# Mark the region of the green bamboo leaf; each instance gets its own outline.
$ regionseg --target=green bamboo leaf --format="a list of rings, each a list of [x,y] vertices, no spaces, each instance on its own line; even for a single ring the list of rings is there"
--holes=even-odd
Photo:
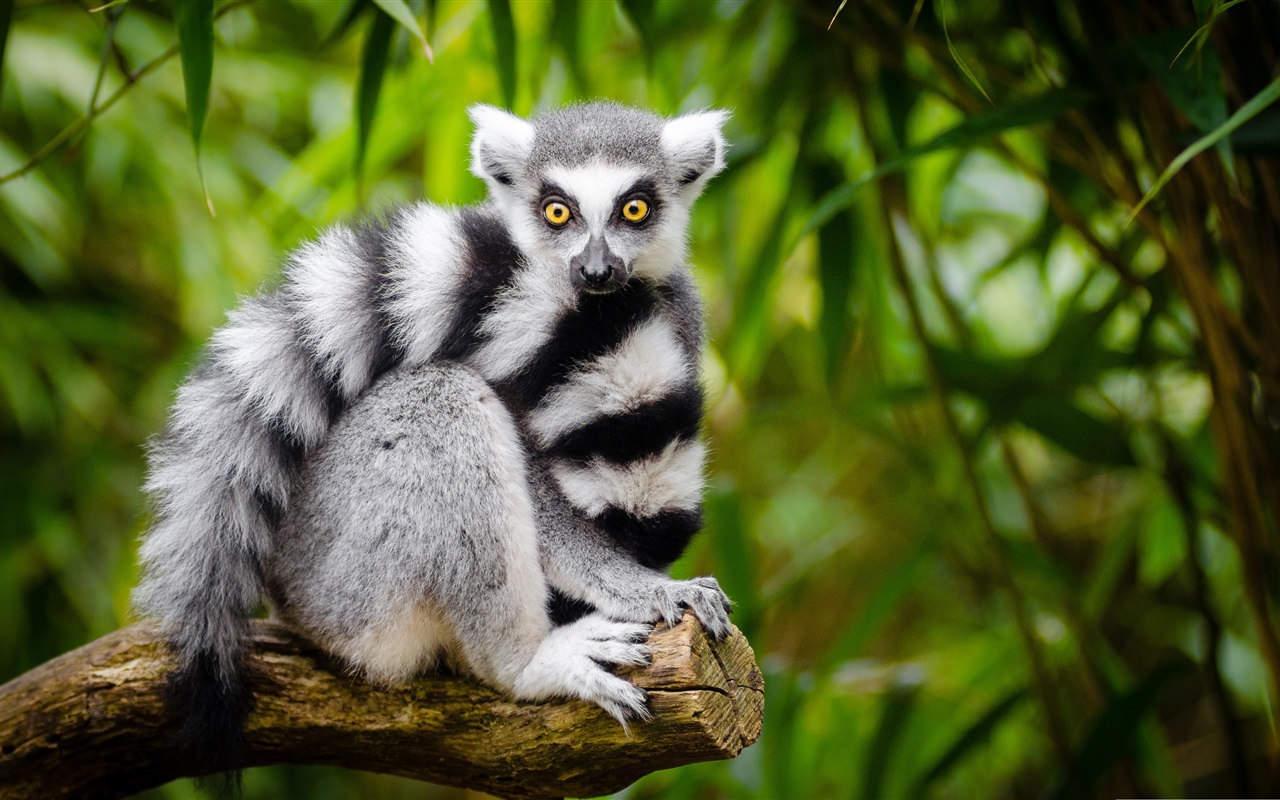
[[[1078,795],[1089,796],[1097,783],[1133,746],[1135,737],[1143,721],[1151,711],[1160,689],[1168,678],[1188,667],[1184,661],[1157,667],[1136,688],[1113,697],[1099,715],[1079,748],[1076,759],[1068,774],[1048,796],[1061,800]]]
[[[1170,64],[1170,68],[1180,58],[1187,48],[1194,43],[1196,47],[1196,52],[1200,53],[1219,15],[1230,8],[1241,3],[1246,0],[1231,0],[1213,8],[1210,14],[1210,18],[1199,28],[1194,33],[1179,50]]]
[[[1186,32],[1170,31],[1141,38],[1134,43],[1133,48],[1144,65],[1173,103],[1202,134],[1212,131],[1226,121],[1228,105],[1225,94],[1220,62],[1212,50],[1200,53],[1195,63],[1175,68],[1171,62],[1170,56]],[[1224,139],[1216,147],[1232,185],[1237,183],[1231,143]]]
[[[894,685],[885,698],[879,723],[866,752],[866,759],[863,772],[863,786],[862,797],[875,798],[884,796],[884,784],[893,756],[919,695],[920,684],[916,682],[901,682]]]
[[[862,605],[852,623],[824,658],[824,663],[829,669],[858,655],[867,642],[916,585],[923,572],[930,564],[938,543],[938,534],[931,534],[921,540],[905,559],[890,569],[866,602]]]
[[[859,221],[858,216],[847,210],[834,216],[832,220],[818,230],[818,274],[821,291],[821,305],[818,323],[818,328],[825,350],[828,385],[835,387],[841,372],[840,367],[852,337],[853,321],[850,312],[850,297],[854,283],[856,231]],[[840,164],[824,160],[811,166],[809,170],[811,181],[816,190],[825,193],[841,176]]]
[[[629,18],[639,34],[646,52],[650,51],[654,40],[655,26],[655,0],[620,0],[620,5],[625,15]]]
[[[994,103],[982,85],[963,59],[954,45],[948,31],[946,9],[948,0],[942,0],[940,7],[941,24],[944,36],[949,52],[962,72],[979,91],[987,101],[994,106]]]
[[[1132,222],[1138,214],[1189,161],[1208,148],[1212,147],[1246,122],[1280,98],[1280,76],[1277,77],[1253,98],[1242,106],[1220,126],[1182,151],[1165,170],[1133,210],[1126,221],[1126,225]]]
[[[175,3],[174,10],[183,75],[186,101],[193,145],[196,157],[200,182],[211,216],[215,212],[205,184],[200,158],[201,140],[206,117],[211,86],[213,59],[213,0],[185,0]]]
[[[396,23],[394,19],[385,13],[379,12],[373,15],[362,53],[356,100],[357,143],[355,157],[355,166],[357,181],[362,181],[362,168],[386,69],[391,39]]]
[[[570,73],[579,91],[585,96],[590,96],[592,92],[588,83],[587,73],[582,64],[580,41],[581,15],[582,5],[574,0],[560,0],[553,5],[550,27],[551,39],[557,43],[563,53]]]
[[[847,4],[847,0],[842,0],[833,15],[827,26],[827,30],[831,29],[839,14],[843,10]]]
[[[509,0],[489,0],[489,7],[499,79],[505,106],[509,109],[514,107],[517,83],[516,39],[512,14]]]
[[[373,0],[373,2],[389,16],[411,33],[421,44],[425,54],[430,62],[434,62],[434,54],[418,21],[412,11],[404,0]]]
[[[749,637],[753,632],[762,606],[759,596],[759,582],[756,569],[757,555],[754,541],[749,534],[750,526],[745,513],[741,496],[735,492],[718,491],[707,494],[705,505],[707,529],[715,532],[710,538],[716,558],[715,572],[724,590],[733,602],[735,622]]]
[[[921,157],[944,150],[961,148],[983,143],[1002,133],[1053,120],[1070,110],[1086,105],[1097,97],[1097,93],[1079,89],[1056,89],[1028,98],[1012,102],[970,117],[924,143],[909,148],[900,155],[850,183],[828,192],[815,205],[796,239],[797,243],[850,205],[864,186],[885,175],[902,169]]]
[[[0,79],[3,77],[5,46],[15,4],[15,0],[0,0]],[[0,82],[0,88],[3,84],[1,79]]]
[[[1136,465],[1136,459],[1129,445],[1129,435],[1119,423],[1094,416],[1057,394],[1044,393],[1027,396],[1010,411],[1011,420],[1020,423],[1084,462],[1103,466],[1128,467]]]
[[[971,751],[987,742],[995,730],[1026,697],[1029,691],[1025,688],[1020,688],[998,701],[965,730],[924,775],[918,781],[908,795],[914,797],[923,797],[929,785],[946,775],[952,768],[966,757]]]
[[[324,40],[322,47],[329,47],[344,38],[350,31],[358,19],[372,4],[372,0],[350,0],[342,16]]]

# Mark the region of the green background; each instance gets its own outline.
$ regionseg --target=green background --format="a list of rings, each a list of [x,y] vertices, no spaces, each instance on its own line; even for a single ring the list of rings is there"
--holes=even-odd
[[[708,107],[731,109],[729,166],[698,203],[692,225],[694,272],[706,298],[712,339],[704,358],[711,465],[707,529],[674,572],[718,575],[767,676],[765,735],[736,760],[652,774],[623,797],[1002,797],[1263,794],[1275,790],[1274,669],[1260,633],[1273,625],[1276,534],[1275,278],[1275,114],[1269,109],[1197,159],[1132,223],[1130,211],[1175,154],[1274,83],[1275,3],[1001,3],[854,1],[827,27],[838,2],[410,2],[435,56],[370,2],[217,4],[212,51],[183,39],[189,79],[212,57],[212,79],[197,164],[180,57],[161,59],[92,122],[56,139],[178,41],[172,3],[0,3],[0,21],[11,14],[0,81],[0,177],[41,156],[27,174],[0,182],[0,681],[128,622],[138,534],[146,527],[145,449],[199,348],[239,298],[276,274],[284,254],[331,222],[424,197],[448,205],[477,202],[484,186],[468,172],[469,103],[490,102],[526,114],[582,98],[609,98],[671,114]],[[245,797],[458,797],[460,791],[324,768],[266,768],[247,773]],[[187,781],[152,796],[193,797]]]

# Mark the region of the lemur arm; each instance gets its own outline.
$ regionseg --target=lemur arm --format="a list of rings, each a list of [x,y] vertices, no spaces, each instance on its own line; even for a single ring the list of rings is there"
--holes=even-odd
[[[569,597],[589,603],[607,615],[620,620],[654,622],[660,619],[673,626],[680,618],[684,608],[692,609],[704,626],[718,639],[726,638],[732,629],[727,618],[731,604],[713,577],[700,577],[685,581],[674,580],[660,570],[643,565],[596,521],[572,506],[548,471],[535,465],[532,475],[532,490],[538,515],[539,547],[543,568],[551,585]]]

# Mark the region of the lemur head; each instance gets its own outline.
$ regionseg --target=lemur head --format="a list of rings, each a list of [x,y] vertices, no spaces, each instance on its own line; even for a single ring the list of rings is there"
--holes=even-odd
[[[724,167],[725,142],[720,130],[729,114],[716,110],[691,113],[672,119],[612,103],[600,102],[567,107],[525,120],[489,105],[474,105],[469,113],[477,128],[472,143],[472,171],[487,182],[492,197],[502,210],[521,249],[532,257],[564,269],[576,287],[591,293],[617,290],[634,276],[660,280],[683,264],[687,255],[686,235],[690,208],[709,179]]]

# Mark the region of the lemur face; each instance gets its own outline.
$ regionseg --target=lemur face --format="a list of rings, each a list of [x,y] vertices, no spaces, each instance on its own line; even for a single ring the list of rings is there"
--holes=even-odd
[[[694,113],[671,120],[611,103],[593,103],[554,111],[527,122],[490,106],[475,106],[469,111],[478,128],[472,145],[472,170],[488,183],[493,198],[503,210],[519,246],[528,255],[563,270],[579,291],[610,292],[622,287],[635,276],[659,280],[684,264],[689,209],[708,179],[723,167],[724,142],[720,129],[728,115],[720,111]]]

